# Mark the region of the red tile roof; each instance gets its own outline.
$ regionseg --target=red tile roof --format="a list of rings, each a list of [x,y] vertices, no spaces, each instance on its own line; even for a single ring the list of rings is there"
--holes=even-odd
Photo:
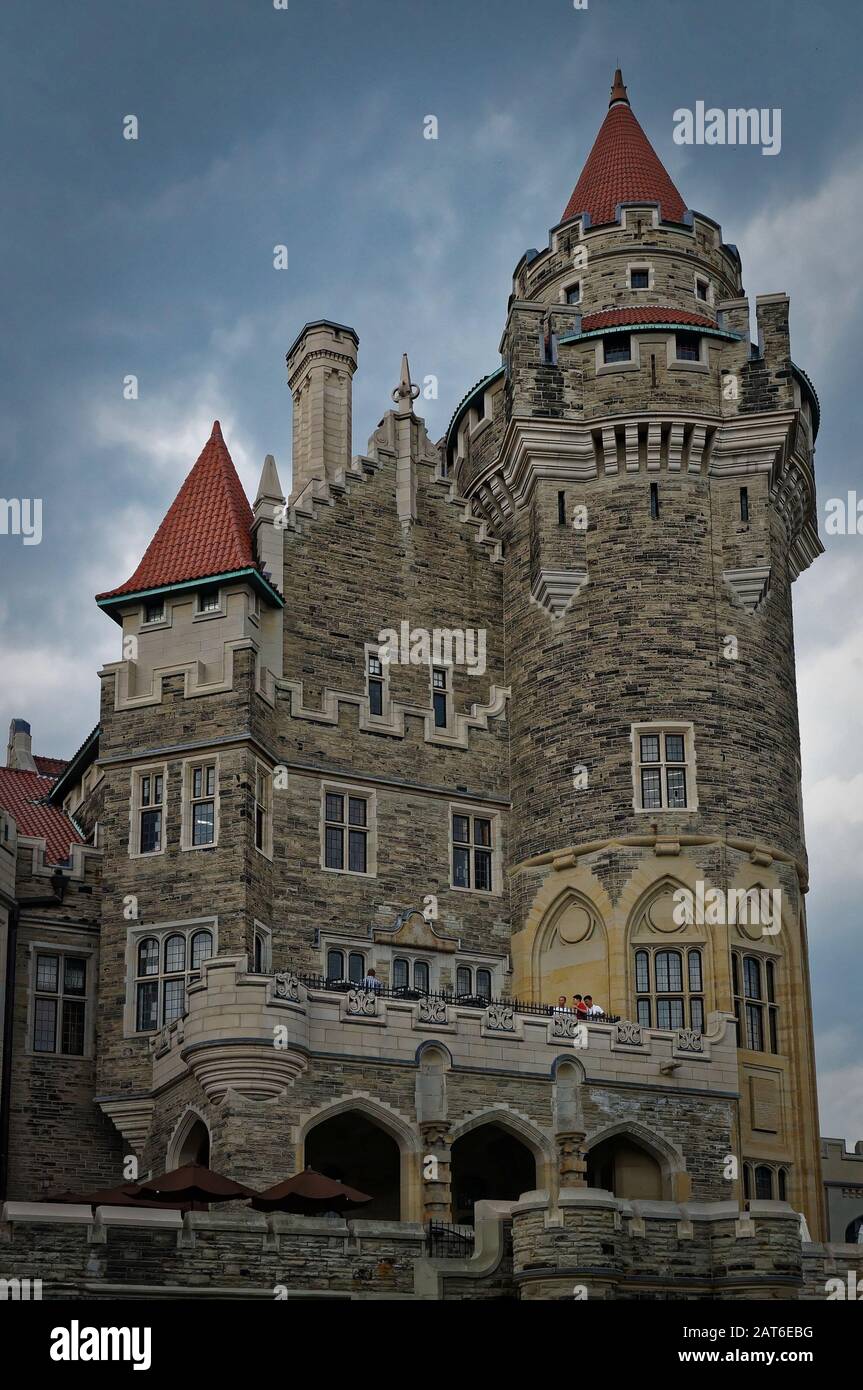
[[[96,599],[105,599],[198,579],[203,579],[252,567],[259,568],[252,541],[253,513],[222,436],[220,425],[216,420],[209,440],[181,488],[133,575],[120,587],[98,595]]]
[[[34,755],[34,760],[39,772],[47,776],[54,778],[58,777],[68,766],[68,762],[63,759],[58,759],[40,755]]]
[[[680,310],[670,306],[659,306],[639,305],[598,312],[583,316],[581,323],[581,331],[585,333],[599,329],[625,325],[632,325],[652,323],[667,324],[682,324],[717,329],[716,321],[697,313],[686,310]]]
[[[615,221],[617,204],[624,202],[659,202],[661,219],[674,222],[682,221],[687,208],[684,202],[632,111],[618,70],[615,75],[610,107],[562,217],[562,222],[585,211],[594,225]]]
[[[55,779],[36,772],[0,767],[0,807],[9,812],[15,821],[20,835],[46,839],[46,863],[57,864],[69,859],[70,842],[82,843],[82,838],[67,815],[59,808],[43,804],[43,800],[50,791]]]

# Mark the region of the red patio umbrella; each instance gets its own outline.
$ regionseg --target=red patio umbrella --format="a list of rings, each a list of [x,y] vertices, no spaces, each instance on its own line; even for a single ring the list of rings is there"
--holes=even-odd
[[[143,1197],[139,1184],[130,1182],[111,1188],[106,1188],[84,1193],[65,1192],[51,1195],[44,1200],[52,1202],[96,1206],[117,1205],[154,1207],[159,1206],[165,1207],[166,1203]]]
[[[322,1210],[342,1210],[349,1205],[358,1205],[373,1200],[370,1195],[329,1178],[310,1168],[306,1168],[301,1172],[267,1189],[254,1197],[251,1204],[254,1209],[262,1211],[280,1211],[304,1214],[313,1214]]]
[[[146,1199],[166,1198],[175,1203],[209,1203],[257,1197],[257,1192],[200,1164],[188,1164],[164,1174],[142,1181],[139,1185],[142,1194]]]

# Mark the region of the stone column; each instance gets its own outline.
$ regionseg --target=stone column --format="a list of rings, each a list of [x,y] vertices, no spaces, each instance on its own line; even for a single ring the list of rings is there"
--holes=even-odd
[[[423,1220],[427,1223],[433,1221],[448,1222],[452,1221],[451,1194],[451,1136],[446,1121],[428,1121],[420,1124],[423,1145],[420,1160],[421,1169],[420,1178],[423,1200]]]
[[[559,1185],[561,1190],[574,1187],[587,1187],[586,1173],[587,1167],[582,1148],[585,1137],[584,1131],[557,1132]]]

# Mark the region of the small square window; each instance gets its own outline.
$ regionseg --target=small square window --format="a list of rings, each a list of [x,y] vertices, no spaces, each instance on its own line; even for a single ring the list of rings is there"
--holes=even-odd
[[[565,293],[566,303],[571,304],[576,304],[580,302],[581,298],[581,286],[579,282],[568,287]]]
[[[709,297],[709,283],[707,280],[699,279],[696,282],[696,293],[699,300],[706,302]]]
[[[698,334],[684,333],[677,333],[676,338],[676,357],[678,361],[689,361],[696,362],[700,361],[700,346],[701,340]]]
[[[636,290],[649,288],[649,270],[645,269],[633,269],[630,273],[630,287]]]
[[[626,334],[616,334],[603,339],[603,346],[604,362],[607,364],[631,361],[631,347],[630,336]]]
[[[216,589],[202,591],[199,597],[199,613],[219,611],[220,607],[220,591]]]
[[[163,621],[165,617],[165,605],[163,600],[152,600],[145,603],[145,623],[154,623]]]

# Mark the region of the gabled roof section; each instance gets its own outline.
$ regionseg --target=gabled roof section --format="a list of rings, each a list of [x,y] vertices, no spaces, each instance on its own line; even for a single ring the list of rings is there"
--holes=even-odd
[[[11,815],[21,836],[44,839],[46,843],[45,862],[54,865],[63,864],[70,858],[70,843],[83,843],[83,839],[70,818],[59,808],[45,803],[54,783],[54,778],[36,772],[0,767],[0,806]]]
[[[593,225],[615,222],[619,203],[658,202],[662,221],[683,222],[686,212],[686,205],[649,141],[631,108],[620,70],[616,70],[609,109],[561,219],[565,220],[587,212]]]
[[[264,584],[252,539],[253,513],[223,438],[219,422],[215,421],[208,441],[176,497],[133,575],[121,586],[96,596],[99,603],[108,604],[124,597],[157,591],[202,580],[220,578],[251,570],[256,571]],[[268,586],[272,598],[275,592]]]

